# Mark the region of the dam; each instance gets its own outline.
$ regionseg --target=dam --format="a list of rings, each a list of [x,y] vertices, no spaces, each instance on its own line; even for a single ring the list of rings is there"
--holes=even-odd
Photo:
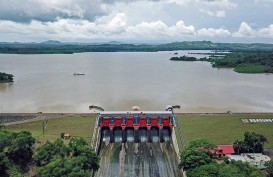
[[[96,172],[94,176],[98,177],[102,176],[117,177],[176,177],[182,176],[178,167],[178,157],[173,145],[174,121],[174,114],[170,111],[143,111],[121,112],[102,112],[98,114],[97,123],[98,128],[97,151],[101,159],[100,164],[100,168],[98,172]]]

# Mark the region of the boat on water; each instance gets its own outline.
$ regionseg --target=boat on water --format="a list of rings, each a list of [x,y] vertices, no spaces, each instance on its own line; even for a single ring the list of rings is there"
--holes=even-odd
[[[76,73],[72,74],[75,76],[86,75],[84,73]]]

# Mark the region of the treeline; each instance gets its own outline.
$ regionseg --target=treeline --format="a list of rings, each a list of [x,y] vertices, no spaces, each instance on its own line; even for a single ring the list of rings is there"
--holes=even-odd
[[[0,177],[19,176],[29,176],[28,174],[31,170],[32,176],[55,177],[63,176],[72,177],[76,176],[79,177],[90,177],[92,171],[97,171],[99,168],[99,158],[94,150],[90,148],[85,140],[81,138],[72,138],[68,144],[69,145],[64,144],[63,140],[58,139],[54,142],[47,142],[35,150],[34,146],[35,140],[32,136],[30,132],[24,131],[16,133],[12,132],[4,131],[2,125],[0,128]]]
[[[246,162],[239,161],[229,160],[225,157],[223,163],[217,163],[216,158],[216,154],[212,153],[212,150],[217,148],[215,144],[205,139],[199,139],[197,140],[193,140],[185,150],[181,154],[181,161],[179,167],[186,171],[188,177],[202,177],[206,176],[211,177],[234,177],[232,176],[241,177],[264,177],[263,173],[259,169],[252,165]],[[234,142],[234,146],[237,153],[239,154],[242,152],[260,153],[263,152],[263,147],[265,142],[267,142],[266,138],[262,135],[254,132],[245,132],[243,140],[238,140]],[[273,160],[266,163],[266,171],[268,176],[273,176]]]
[[[206,57],[200,58],[193,57],[187,56],[183,55],[185,56],[175,57],[171,57],[170,60],[175,61],[205,61],[208,59]]]
[[[212,65],[213,67],[222,68],[234,68],[234,71],[241,73],[273,73],[273,52],[263,52],[259,51],[261,52],[235,52],[227,54],[223,57],[219,59],[209,59],[209,61],[213,63]]]
[[[221,55],[213,54],[208,57],[197,59],[199,58],[193,57],[184,56],[178,57],[173,57],[169,60],[176,61],[207,61],[212,63],[212,67],[221,68],[234,68],[234,71],[240,73],[273,73],[273,52],[271,51],[244,51],[246,52],[241,52],[221,53]]]
[[[263,177],[262,173],[257,167],[253,166],[246,162],[238,161],[233,161],[225,160],[221,163],[217,163],[216,159],[216,155],[211,152],[211,150],[216,148],[215,144],[205,139],[199,139],[191,142],[187,148],[181,153],[181,161],[179,167],[186,171],[188,177],[245,177]]]
[[[26,44],[22,43],[0,43],[0,53],[17,54],[68,54],[86,52],[150,52],[163,51],[186,50],[211,50],[234,51],[273,51],[273,44],[258,44],[260,43],[252,44],[228,43],[215,43],[208,41],[193,41],[191,42],[187,41],[184,42],[176,42],[164,44],[119,44],[121,43],[113,44],[98,44],[64,43],[59,42],[57,43],[30,43]]]
[[[198,59],[194,57],[189,57],[184,55],[184,56],[177,57],[173,57],[169,60],[176,61],[197,61]]]
[[[13,77],[15,77],[11,74],[4,73],[0,72],[0,83],[3,82],[1,83],[6,82],[13,82]]]
[[[267,141],[266,137],[260,134],[253,132],[245,132],[244,135],[244,139],[240,140],[236,140],[233,144],[235,151],[237,154],[246,153],[262,153],[264,149],[264,145]]]

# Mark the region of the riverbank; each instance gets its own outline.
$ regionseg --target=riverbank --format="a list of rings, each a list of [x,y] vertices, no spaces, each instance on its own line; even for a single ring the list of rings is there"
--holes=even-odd
[[[273,48],[273,44],[261,44],[255,43],[251,44],[241,43],[214,43],[210,41],[189,41],[177,42],[158,44],[144,44],[116,43],[118,44],[108,43],[91,44],[85,43],[64,43],[57,41],[53,42],[31,43],[0,43],[0,53],[7,54],[69,54],[87,52],[148,52],[165,51],[188,50],[212,50],[225,51],[229,50],[238,51],[251,51],[256,50],[271,51]]]
[[[223,55],[210,55],[207,59],[206,57],[202,58],[191,57],[187,56],[173,57],[169,59],[172,61],[206,61],[211,63],[213,68],[233,68],[234,71],[238,73],[252,74],[269,73],[273,73],[273,67],[272,63],[273,59],[273,54],[272,52],[264,51],[265,52],[259,51],[250,51],[246,52],[234,52],[226,53]]]

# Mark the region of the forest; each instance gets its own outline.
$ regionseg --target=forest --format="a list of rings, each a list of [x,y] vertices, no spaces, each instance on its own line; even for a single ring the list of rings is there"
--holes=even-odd
[[[269,44],[255,43],[251,44],[237,43],[214,43],[210,41],[191,41],[177,42],[158,44],[138,44],[116,43],[64,43],[57,41],[53,42],[49,42],[35,43],[0,43],[0,53],[13,54],[69,54],[87,52],[151,52],[164,51],[187,50],[211,50],[234,51],[273,51],[273,44]]]

